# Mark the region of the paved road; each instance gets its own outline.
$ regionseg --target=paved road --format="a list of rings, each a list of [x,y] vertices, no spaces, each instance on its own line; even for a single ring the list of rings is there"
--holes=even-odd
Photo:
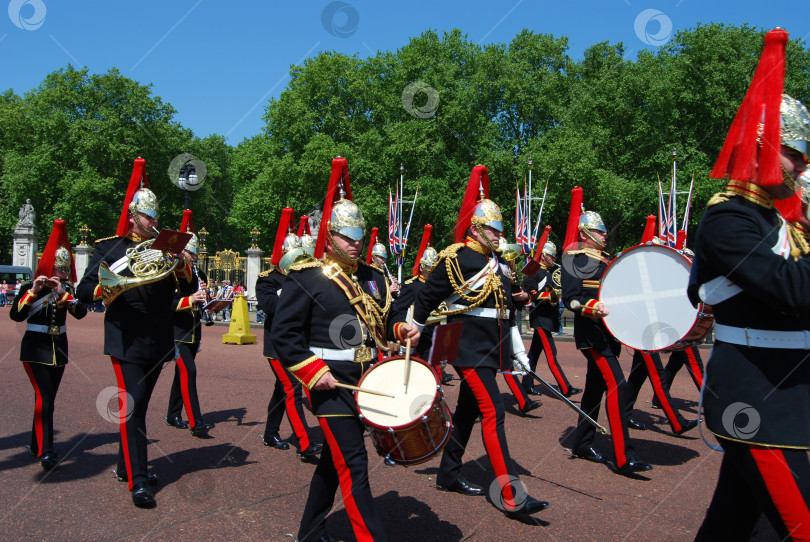
[[[132,505],[125,484],[114,481],[111,471],[116,463],[118,428],[104,417],[117,403],[104,400],[115,382],[108,359],[102,356],[102,314],[90,313],[83,321],[68,321],[71,358],[55,405],[56,449],[64,462],[47,474],[24,448],[29,438],[33,408],[33,391],[17,358],[24,325],[12,322],[0,313],[0,411],[3,417],[0,426],[0,538],[7,540],[263,540],[290,540],[285,533],[296,533],[313,466],[299,462],[294,452],[264,448],[260,440],[274,377],[261,353],[261,333],[258,346],[221,345],[222,326],[204,328],[203,349],[198,356],[199,394],[205,417],[217,424],[209,439],[200,440],[163,422],[174,367],[165,367],[153,396],[148,417],[151,471],[160,477],[155,510],[139,510]],[[506,425],[510,449],[531,495],[552,503],[531,525],[508,519],[485,498],[443,493],[433,487],[439,459],[411,468],[384,466],[369,442],[371,484],[392,541],[523,540],[691,540],[703,517],[716,480],[720,457],[701,441],[696,430],[682,438],[672,436],[660,410],[650,409],[651,389],[647,384],[640,394],[635,419],[652,426],[649,431],[631,433],[638,454],[655,467],[647,476],[632,479],[614,474],[604,466],[569,458],[564,439],[577,417],[561,402],[546,396],[535,416],[519,417],[505,383],[501,385],[508,411]],[[463,475],[487,488],[494,478],[477,430],[468,447]],[[684,370],[672,386],[677,405],[688,418],[695,418],[698,393]],[[586,364],[571,342],[559,342],[560,358],[574,386],[583,387]],[[348,518],[339,496],[327,526],[334,538],[353,540]],[[456,404],[457,386],[447,386],[444,392],[451,408]],[[608,453],[608,437],[598,437],[596,446]],[[291,432],[285,419],[281,436],[288,437]],[[551,379],[542,359],[540,374]],[[626,371],[629,367],[630,355],[621,356]],[[758,540],[770,540],[769,527]],[[309,426],[317,425],[308,413]]]

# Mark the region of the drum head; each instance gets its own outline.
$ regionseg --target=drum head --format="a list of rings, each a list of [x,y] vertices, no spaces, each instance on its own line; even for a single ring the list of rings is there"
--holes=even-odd
[[[422,361],[412,358],[409,362],[410,368],[408,373],[407,386],[405,382],[406,367],[405,358],[393,358],[377,364],[365,373],[358,385],[363,388],[386,393],[395,396],[391,398],[360,392],[355,393],[358,411],[364,416],[367,423],[381,427],[402,427],[422,417],[432,406],[438,394],[438,382],[434,372]]]
[[[656,351],[665,349],[679,341],[689,333],[696,321],[698,311],[690,303],[687,293],[691,264],[688,259],[674,249],[657,245],[644,245],[631,248],[621,254],[607,269],[601,281],[599,297],[611,314],[603,319],[609,331],[621,342],[627,346],[639,350]]]

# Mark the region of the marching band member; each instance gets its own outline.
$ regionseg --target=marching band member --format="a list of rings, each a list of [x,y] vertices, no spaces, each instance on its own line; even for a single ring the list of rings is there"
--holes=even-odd
[[[592,211],[586,211],[580,215],[582,193],[579,187],[573,189],[569,224],[564,246],[566,251],[562,267],[562,289],[564,304],[575,314],[574,331],[576,346],[588,360],[585,386],[581,401],[581,409],[594,419],[598,418],[601,398],[607,392],[606,407],[613,443],[615,466],[620,473],[630,473],[651,470],[651,466],[638,458],[635,454],[629,440],[626,410],[628,391],[622,370],[617,358],[621,345],[608,331],[602,319],[610,312],[598,299],[599,284],[609,262],[603,252],[607,231],[600,215]],[[599,463],[607,463],[606,458],[593,447],[595,428],[580,415],[577,425],[572,434],[572,456]],[[577,238],[583,248],[575,250]]]
[[[279,436],[279,432],[282,419],[286,411],[288,420],[299,443],[299,456],[302,461],[310,461],[322,450],[322,444],[311,443],[303,409],[302,386],[298,380],[292,378],[279,359],[272,344],[272,321],[276,311],[279,294],[287,271],[280,265],[284,256],[302,248],[300,238],[291,232],[294,209],[285,207],[282,211],[271,258],[271,269],[259,274],[256,284],[256,296],[259,308],[265,312],[264,331],[264,353],[275,376],[274,390],[267,408],[266,426],[262,438],[263,444],[281,450],[289,450],[289,444]]]
[[[147,474],[147,442],[145,418],[149,401],[163,364],[173,359],[175,350],[172,320],[175,312],[175,293],[178,288],[182,295],[190,295],[199,288],[189,264],[182,260],[174,267],[144,279],[133,278],[126,249],[133,249],[153,236],[158,224],[158,203],[154,193],[146,187],[145,160],[139,157],[135,162],[115,237],[96,240],[96,249],[76,292],[79,299],[89,304],[105,297],[104,355],[110,355],[119,390],[121,444],[116,474],[120,480],[127,481],[134,504],[139,507],[154,507],[156,503],[150,486],[158,482],[154,476]],[[114,287],[100,281],[100,267],[103,263],[112,272],[126,279],[127,285]],[[113,299],[112,293],[120,293]]]
[[[461,378],[458,403],[453,416],[453,433],[443,453],[437,480],[438,489],[469,495],[482,495],[485,490],[461,477],[463,455],[476,420],[482,415],[483,440],[501,492],[499,506],[511,518],[523,518],[546,508],[549,503],[534,499],[527,494],[509,454],[504,427],[504,408],[496,378],[498,370],[527,369],[528,365],[522,340],[514,321],[510,271],[507,263],[497,256],[498,241],[503,230],[501,213],[497,205],[488,199],[489,183],[486,166],[479,165],[474,167],[467,186],[456,229],[456,243],[443,250],[415,303],[414,322],[423,324],[442,301],[446,301],[447,309],[443,311],[449,323],[463,321],[459,350],[454,367]]]
[[[364,438],[365,427],[357,416],[353,395],[336,383],[356,385],[363,373],[375,361],[378,348],[387,348],[386,322],[391,304],[391,297],[384,274],[361,261],[365,222],[358,206],[353,202],[346,158],[338,157],[332,161],[332,170],[314,255],[317,260],[293,265],[284,281],[272,325],[272,343],[283,364],[309,390],[313,409],[326,438],[318,465],[314,471],[298,535],[298,541],[320,540],[326,536],[325,520],[333,504],[336,490],[339,486],[357,540],[386,540],[385,529],[372,497],[368,476],[368,460]],[[419,332],[415,326],[398,323],[393,326],[395,339],[404,342],[408,337],[418,342]]]
[[[175,312],[173,317],[174,333],[176,349],[176,363],[173,381],[170,393],[166,420],[168,425],[181,429],[190,428],[191,435],[201,438],[206,437],[213,424],[204,420],[201,413],[196,383],[197,372],[195,360],[201,344],[202,320],[202,307],[206,300],[207,278],[196,268],[198,239],[193,231],[191,210],[185,210],[181,226],[179,231],[193,234],[182,254],[190,264],[201,287],[191,295],[185,296],[178,292],[175,297]],[[190,422],[183,421],[181,413],[184,406]]]
[[[559,293],[554,286],[553,273],[557,250],[556,246],[550,240],[542,246],[539,262],[540,268],[533,276],[524,278],[523,288],[529,295],[534,306],[530,313],[530,324],[534,332],[528,355],[530,368],[534,372],[541,352],[545,352],[546,357],[550,370],[558,384],[560,392],[567,397],[571,397],[582,392],[582,390],[571,386],[557,359],[557,350],[553,335],[560,327]],[[540,390],[533,387],[533,377],[527,374],[523,377],[522,384],[529,394],[540,395]]]
[[[369,245],[369,250],[366,263],[375,265],[383,272],[386,277],[391,294],[395,298],[399,295],[401,288],[397,278],[392,275],[387,267],[387,251],[385,245],[378,240],[378,228],[372,228],[371,239]]]
[[[724,451],[716,489],[696,540],[746,540],[764,512],[781,539],[810,540],[810,462],[807,454],[810,444],[810,366],[807,362],[808,309],[810,305],[810,260],[801,257],[784,221],[796,219],[801,211],[796,181],[805,170],[810,136],[810,114],[800,102],[783,94],[787,32],[777,28],[766,35],[764,49],[751,84],[738,111],[710,177],[728,179],[727,190],[712,197],[697,230],[694,261],[688,291],[694,305],[701,301],[712,306],[715,319],[715,342],[706,369],[702,400],[707,428],[716,435]],[[773,208],[778,203],[783,214]]]
[[[27,321],[26,331],[21,342],[20,359],[35,393],[35,409],[29,451],[40,459],[41,466],[46,470],[50,470],[60,461],[53,447],[53,418],[55,398],[66,366],[69,360],[66,318],[68,313],[78,320],[88,314],[86,305],[72,296],[72,284],[76,282],[75,264],[68,240],[65,220],[56,219],[49,240],[40,258],[33,283],[24,284],[18,291],[12,304],[10,314],[11,319],[18,322]]]

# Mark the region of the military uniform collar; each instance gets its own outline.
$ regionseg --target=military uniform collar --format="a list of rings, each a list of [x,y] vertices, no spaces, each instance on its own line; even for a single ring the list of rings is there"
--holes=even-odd
[[[471,237],[467,236],[465,240],[465,246],[483,255],[488,256],[490,251],[489,249],[482,244]]]
[[[331,257],[327,255],[325,258],[325,264],[329,265],[333,264],[338,266],[344,273],[350,276],[356,273],[358,268],[358,264],[356,261],[350,264],[340,261]]]
[[[134,241],[139,243],[147,240],[148,238],[134,232],[131,231],[127,233],[125,237],[126,237]]]
[[[775,198],[772,196],[761,187],[753,183],[734,180],[728,182],[727,193],[741,197],[756,204],[769,209],[774,207]]]

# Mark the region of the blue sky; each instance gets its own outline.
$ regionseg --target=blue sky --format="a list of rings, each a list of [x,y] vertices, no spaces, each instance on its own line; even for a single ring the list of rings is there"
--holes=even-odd
[[[762,2],[735,2],[723,0],[575,0],[566,1],[510,0],[500,2],[433,0],[413,0],[401,3],[369,0],[276,2],[262,1],[169,0],[130,2],[91,0],[0,0],[9,9],[0,11],[0,90],[12,89],[20,95],[39,85],[47,74],[70,63],[100,74],[115,66],[124,75],[144,84],[153,84],[153,92],[176,108],[176,120],[202,138],[213,133],[224,135],[231,145],[262,131],[262,116],[268,100],[279,95],[289,82],[288,67],[327,49],[367,57],[381,50],[396,50],[427,29],[442,31],[460,27],[474,43],[509,42],[522,28],[569,38],[570,55],[578,59],[589,46],[602,41],[621,42],[632,59],[641,48],[656,49],[679,30],[714,22],[769,28],[782,26],[794,37],[810,40],[810,20],[801,2],[781,0]]]

